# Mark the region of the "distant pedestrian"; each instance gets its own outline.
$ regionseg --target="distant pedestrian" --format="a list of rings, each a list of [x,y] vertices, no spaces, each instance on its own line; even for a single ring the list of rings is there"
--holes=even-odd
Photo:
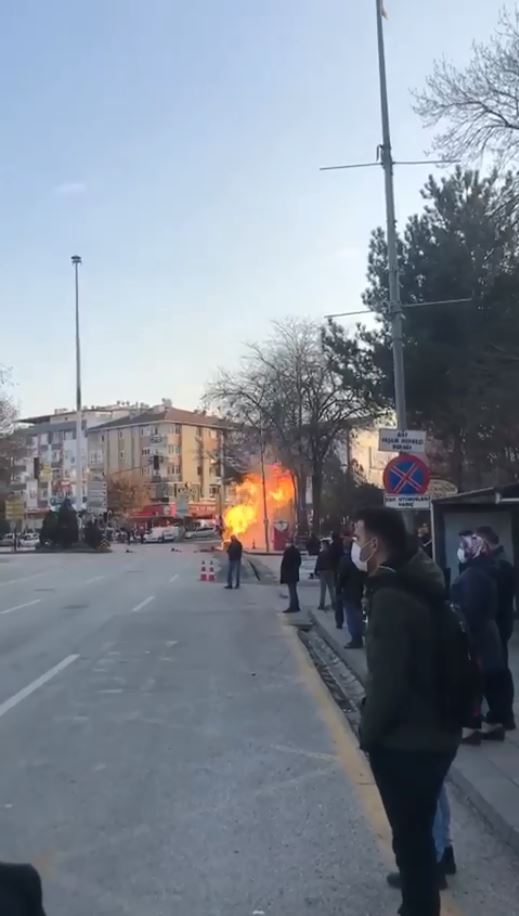
[[[326,603],[326,593],[329,592],[330,597],[331,607],[334,608],[336,599],[335,576],[332,566],[332,558],[330,554],[330,546],[327,540],[321,541],[321,548],[316,560],[315,571],[315,575],[319,578],[320,584],[320,599],[318,609],[323,610],[327,610]]]
[[[315,533],[312,533],[309,537],[307,541],[306,546],[307,551],[310,556],[318,556],[322,545]]]
[[[296,613],[300,611],[299,599],[297,589],[297,584],[299,581],[299,572],[301,564],[301,554],[292,540],[288,541],[282,558],[280,574],[280,581],[282,585],[287,584],[289,592],[289,606],[283,613]]]
[[[366,563],[360,559],[360,548],[357,542],[353,541],[340,561],[337,576],[337,595],[346,611],[346,620],[350,636],[350,641],[345,647],[349,649],[359,649],[363,648],[364,623],[363,619],[362,602],[367,570]]]
[[[438,615],[450,613],[445,609],[445,587],[443,573],[422,550],[410,550],[403,517],[395,510],[373,507],[359,514],[356,529],[360,550],[360,560],[367,563],[368,624],[366,638],[368,678],[360,728],[361,746],[369,753],[371,767],[392,829],[394,849],[401,879],[402,907],[400,912],[409,916],[438,916],[440,912],[439,879],[433,835],[433,827],[440,791],[456,752],[460,736],[458,725],[444,710],[442,686],[443,656],[438,657],[438,636],[442,631],[443,619]]]
[[[144,530],[141,529],[140,534],[140,542],[142,546],[144,543]]]
[[[504,724],[506,730],[514,730],[516,726],[514,714],[514,681],[509,665],[509,642],[512,636],[514,627],[514,603],[516,598],[517,578],[515,567],[507,560],[504,549],[496,532],[489,526],[481,526],[476,529],[476,534],[482,538],[486,546],[486,550],[491,561],[490,571],[497,588],[497,603],[496,622],[501,641],[504,665],[501,685],[502,699],[504,710]]]
[[[509,712],[505,704],[502,690],[505,668],[505,658],[496,619],[498,610],[498,588],[493,574],[492,561],[486,542],[476,534],[461,536],[463,559],[459,553],[461,573],[452,585],[451,594],[453,602],[465,622],[473,656],[480,668],[482,677],[482,696],[476,697],[473,719],[464,730],[463,743],[477,745],[482,739],[503,741],[505,737],[505,722]],[[483,696],[489,706],[484,724],[481,709]]]
[[[432,558],[433,553],[432,548],[432,540],[430,528],[428,524],[425,522],[419,526],[417,534],[418,534],[418,538],[421,548]]]
[[[228,573],[226,589],[232,589],[235,581],[235,588],[240,589],[241,569],[241,565],[243,549],[242,544],[235,535],[231,535],[230,542],[227,550],[228,558]]]

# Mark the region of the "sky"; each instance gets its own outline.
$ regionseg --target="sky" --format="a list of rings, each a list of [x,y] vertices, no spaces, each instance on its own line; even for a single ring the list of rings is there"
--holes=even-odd
[[[205,385],[219,366],[236,368],[246,343],[269,337],[271,321],[294,314],[319,320],[326,314],[359,307],[364,283],[370,230],[384,222],[383,174],[379,170],[320,172],[320,166],[374,160],[380,132],[374,0],[126,0],[16,0],[0,10],[0,75],[3,95],[0,128],[0,364],[11,367],[12,393],[23,416],[73,405],[75,395],[73,253],[83,256],[80,281],[84,405],[128,400],[155,403],[168,396],[177,407],[196,408]],[[498,0],[385,0],[389,16],[385,28],[394,158],[420,159],[432,142],[412,109],[411,88],[421,86],[435,59],[443,55],[462,65],[469,57],[472,40],[486,40],[497,22]],[[395,179],[399,223],[420,208],[419,190],[430,168],[400,168]]]

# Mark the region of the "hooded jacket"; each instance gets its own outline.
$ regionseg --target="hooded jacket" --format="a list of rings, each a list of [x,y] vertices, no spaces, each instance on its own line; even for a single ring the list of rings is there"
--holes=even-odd
[[[417,550],[400,563],[387,563],[368,576],[366,587],[368,619],[366,646],[368,678],[361,722],[361,746],[368,751],[379,746],[409,751],[422,750],[446,752],[455,750],[460,737],[458,732],[449,731],[441,719],[440,706],[437,646],[433,608],[445,600],[445,584],[442,571],[423,550]]]
[[[467,561],[462,572],[453,584],[451,592],[453,602],[457,605],[465,622],[473,654],[477,659],[484,673],[489,674],[502,670],[504,666],[504,659],[501,641],[496,621],[499,601],[497,584],[494,577],[492,557],[480,556]]]

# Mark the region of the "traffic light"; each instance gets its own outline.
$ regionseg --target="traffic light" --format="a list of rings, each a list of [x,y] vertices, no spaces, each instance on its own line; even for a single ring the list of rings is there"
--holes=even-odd
[[[160,463],[158,454],[153,455],[153,467],[154,471],[159,471]]]
[[[36,456],[33,460],[33,476],[35,480],[39,480],[40,474],[40,458]]]

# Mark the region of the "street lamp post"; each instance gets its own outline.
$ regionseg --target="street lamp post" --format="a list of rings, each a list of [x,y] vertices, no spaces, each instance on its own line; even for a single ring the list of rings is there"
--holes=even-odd
[[[407,430],[407,420],[403,338],[403,316],[399,277],[394,189],[393,162],[391,143],[384,38],[382,0],[376,0],[378,51],[382,131],[381,160],[385,176],[385,186],[388,254],[389,310],[391,324],[395,405],[398,430]]]
[[[75,254],[71,259],[74,268],[75,278],[75,338],[76,360],[76,509],[79,513],[83,509],[82,462],[82,408],[81,385],[81,361],[80,340],[79,317],[79,267],[82,263],[81,257]]]

